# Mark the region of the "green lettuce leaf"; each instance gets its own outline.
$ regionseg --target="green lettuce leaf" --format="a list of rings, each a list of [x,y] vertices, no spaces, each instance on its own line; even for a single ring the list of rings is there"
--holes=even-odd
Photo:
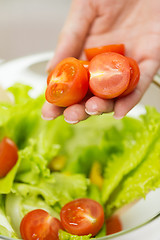
[[[104,177],[105,178],[102,191],[102,200],[105,204],[110,195],[115,189],[119,184],[124,177],[131,171],[137,167],[144,159],[146,155],[148,155],[149,150],[151,149],[158,137],[160,132],[160,114],[156,110],[152,108],[147,108],[147,114],[143,115],[140,120],[138,124],[134,124],[134,126],[131,130],[130,134],[128,134],[128,129],[125,135],[125,128],[121,130],[125,136],[124,140],[122,139],[124,145],[123,150],[121,154],[112,154],[108,160],[106,165]],[[125,127],[126,121],[128,121],[127,127],[129,123],[134,121],[126,118],[122,121]]]
[[[19,159],[16,164],[10,171],[6,176],[0,179],[0,194],[5,194],[9,193],[12,187],[14,179],[15,179],[16,174],[20,161],[19,163]]]
[[[93,164],[95,161],[100,163],[103,169],[106,163],[106,154],[102,148],[101,148],[97,145],[92,145],[88,146],[82,147],[77,147],[76,151],[74,153],[71,158],[68,162],[64,170],[70,173],[81,173],[88,177]]]
[[[54,173],[55,182],[53,187],[54,191],[54,195],[58,197],[58,201],[61,207],[68,202],[78,198],[86,197],[87,195],[87,189],[89,182],[87,178],[83,175],[81,174],[67,175],[60,173]]]
[[[2,195],[0,195],[0,235],[8,237],[12,237],[17,239],[17,236],[13,229],[9,220],[5,212],[5,207],[4,196]]]
[[[104,133],[103,131],[109,129],[112,125],[116,123],[116,122],[115,118],[114,120],[111,114],[103,114],[105,115],[97,116],[92,116],[84,121],[82,121],[77,124],[72,126],[74,130],[74,133],[69,142],[68,140],[67,146],[68,152],[72,152],[77,146],[83,146],[96,145],[100,142],[102,137]]]
[[[16,236],[14,232],[13,231],[9,231],[7,228],[0,224],[0,237],[3,236],[11,238],[16,238]]]
[[[29,94],[30,90],[32,90],[32,87],[30,86],[19,83],[15,83],[15,84],[7,89],[8,92],[12,94],[14,99],[14,103],[17,105],[26,103],[27,101],[31,99],[30,95]]]
[[[53,206],[57,203],[62,207],[63,205],[72,200],[80,197],[84,197],[87,196],[87,188],[89,183],[87,179],[82,175],[80,174],[76,174],[69,176],[66,175],[61,173],[54,173],[48,179],[46,178],[41,178],[38,183],[31,185],[32,184],[18,183],[14,183],[12,190],[12,192],[21,196],[25,198],[29,197],[30,198],[35,197],[33,196],[38,196],[44,200],[48,205]]]
[[[102,205],[101,195],[101,191],[99,187],[98,186],[94,184],[90,184],[88,187],[88,190],[87,197],[92,199],[98,202]]]
[[[106,224],[105,222],[101,229],[96,236],[96,238],[105,237],[106,235]]]
[[[152,148],[148,154],[138,167],[136,168],[127,175],[126,176],[118,186],[116,190],[112,193],[110,198],[106,206],[106,212],[108,216],[112,215],[114,211],[125,205],[143,197],[145,197],[148,192],[155,189],[157,186],[157,182],[160,178],[160,139],[159,139]]]
[[[73,235],[69,233],[62,230],[59,230],[59,239],[62,240],[89,240],[90,239],[92,235],[91,234],[87,235],[80,236],[76,235]]]
[[[15,180],[18,181],[22,181],[20,182],[35,184],[39,182],[41,178],[49,178],[50,176],[50,172],[48,168],[47,167],[47,160],[40,154],[36,151],[36,145],[34,141],[33,140],[29,147],[27,147],[22,150],[19,151],[20,166],[19,166]]]
[[[52,182],[50,177],[49,181],[48,179],[42,179],[41,177],[41,181],[37,184],[33,185],[24,183],[14,183],[13,187],[12,188],[12,192],[16,194],[25,198],[31,198],[37,196],[38,196],[43,199],[49,205],[53,206],[58,200],[57,196],[55,195],[54,194],[53,184],[55,180],[54,181],[54,176]]]

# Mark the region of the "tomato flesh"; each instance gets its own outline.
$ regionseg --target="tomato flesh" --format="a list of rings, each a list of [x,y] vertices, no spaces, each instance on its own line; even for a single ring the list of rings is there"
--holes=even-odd
[[[62,60],[56,67],[49,75],[47,81],[47,88],[45,94],[46,100],[49,102],[62,107],[66,107],[79,102],[83,99],[87,92],[89,83],[88,82],[88,75],[87,71],[83,65],[80,61],[72,57]]]
[[[120,220],[118,216],[112,216],[111,218],[107,219],[106,223],[107,235],[109,235],[122,231],[122,225]]]
[[[129,84],[127,88],[121,95],[121,96],[125,96],[132,92],[135,88],[137,85],[139,81],[140,76],[140,72],[139,67],[137,63],[134,59],[127,57],[130,67],[130,80]]]
[[[20,227],[21,237],[22,235],[23,240],[58,240],[58,231],[63,228],[60,221],[57,219],[49,215],[49,213],[41,209],[38,209],[31,211],[25,215],[21,222]]]
[[[16,145],[10,138],[6,137],[4,137],[0,144],[0,178],[1,178],[5,177],[8,173],[14,166],[16,163],[18,159],[18,149]]]
[[[89,69],[90,75],[89,85],[91,92],[95,95],[104,99],[109,99],[114,98],[118,96],[124,92],[127,88],[129,83],[130,77],[130,67],[127,58],[117,53],[109,52],[107,53],[103,53],[96,56],[92,59],[89,65]]]
[[[104,212],[102,206],[97,202],[93,200],[85,198],[80,198],[82,199],[77,199],[68,203],[61,209],[61,213],[60,214],[62,224],[65,230],[72,234],[77,235],[83,235],[92,234],[92,236],[95,236],[99,231],[103,225],[104,221]]]
[[[89,61],[94,57],[99,54],[107,52],[114,52],[124,55],[125,53],[125,48],[124,44],[114,44],[112,45],[107,45],[93,48],[85,49],[85,53],[87,58]]]

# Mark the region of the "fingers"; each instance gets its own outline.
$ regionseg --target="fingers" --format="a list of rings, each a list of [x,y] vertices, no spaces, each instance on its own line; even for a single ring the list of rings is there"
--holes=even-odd
[[[67,57],[71,57],[72,56],[78,58],[80,54],[86,37],[89,30],[89,28],[94,18],[94,11],[90,2],[92,1],[88,0],[73,0],[68,18],[62,30],[57,47],[55,51],[55,55],[54,56],[50,61],[47,66],[47,71],[51,71],[55,66],[58,62]]]
[[[90,115],[99,115],[99,114],[112,112],[114,107],[114,101],[109,99],[107,100],[105,100],[95,96],[92,97],[86,102],[85,107],[85,111]]]
[[[104,113],[112,112],[113,110],[114,104],[113,100],[107,100],[101,99],[95,96],[94,96],[90,98],[85,102],[87,103],[83,102],[79,104],[75,104],[65,109],[63,115],[64,113],[64,117],[65,121],[71,124],[75,124],[81,121],[86,119],[91,115],[98,115]]]
[[[65,109],[64,113],[64,117],[65,121],[71,124],[74,124],[79,122],[88,118],[90,116],[85,112],[85,108],[84,104],[75,104]]]
[[[42,108],[42,118],[45,120],[52,120],[56,118],[62,114],[64,110],[64,108],[56,106],[50,103],[46,102],[45,102]]]
[[[69,123],[72,124],[78,123],[79,122],[88,118],[88,114],[85,112],[85,108],[84,103],[79,104],[75,104],[69,107],[67,107],[64,111],[64,108],[56,106],[47,102],[45,102],[42,108],[42,118],[45,120],[52,120],[63,114],[64,114],[64,120]]]
[[[159,62],[155,60],[146,60],[139,64],[141,76],[140,75],[140,80],[138,85],[134,91],[126,97],[120,98],[115,102],[114,111],[114,116],[116,119],[120,119],[124,117],[141,99],[145,92],[149,86],[153,78],[157,71],[160,66]]]

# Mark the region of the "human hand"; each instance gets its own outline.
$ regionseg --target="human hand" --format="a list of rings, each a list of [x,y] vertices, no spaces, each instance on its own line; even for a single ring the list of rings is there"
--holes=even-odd
[[[54,119],[63,113],[66,121],[70,123],[76,123],[87,118],[89,115],[93,115],[110,112],[114,111],[114,118],[122,118],[138,103],[149,86],[160,65],[160,0],[123,0],[119,1],[115,0],[73,0],[70,12],[68,18],[60,35],[59,41],[54,56],[48,64],[47,70],[51,71],[55,66],[59,62],[63,59],[71,56],[82,59],[86,59],[83,52],[84,48],[90,48],[103,45],[124,43],[126,47],[126,56],[132,57],[138,62],[141,74],[139,83],[134,91],[127,96],[113,100],[106,100],[93,96],[86,98],[86,100],[80,103],[64,108],[58,107],[47,102],[44,105],[42,109],[42,117],[49,120]]]

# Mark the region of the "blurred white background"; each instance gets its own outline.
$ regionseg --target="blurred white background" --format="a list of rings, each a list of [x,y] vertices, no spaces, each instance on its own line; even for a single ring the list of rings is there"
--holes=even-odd
[[[67,15],[70,6],[71,0],[0,0],[0,59],[10,60],[15,58],[37,53],[49,51],[53,51],[56,45],[59,33],[62,27]]]

